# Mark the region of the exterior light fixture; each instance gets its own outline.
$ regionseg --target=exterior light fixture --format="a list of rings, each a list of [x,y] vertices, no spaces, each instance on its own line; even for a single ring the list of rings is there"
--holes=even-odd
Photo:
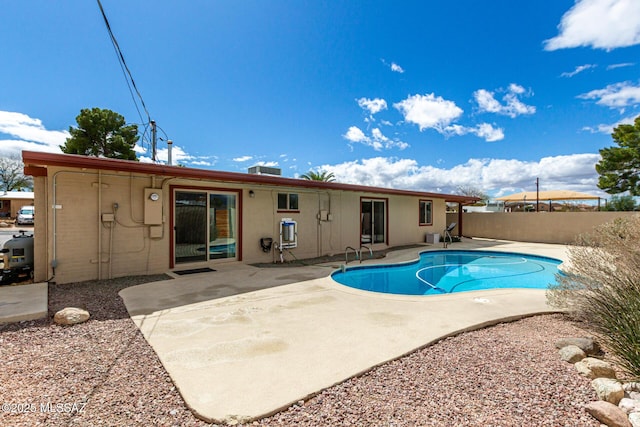
[[[149,199],[152,201],[158,201],[159,199],[159,194],[154,192],[149,195]]]
[[[253,190],[249,190],[249,196],[250,198],[254,198],[255,196],[255,192]]]

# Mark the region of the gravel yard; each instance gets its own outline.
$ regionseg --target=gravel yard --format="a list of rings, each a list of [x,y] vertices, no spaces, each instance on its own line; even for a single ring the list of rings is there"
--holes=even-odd
[[[571,365],[560,360],[554,343],[557,338],[586,335],[574,324],[557,314],[537,316],[451,337],[325,390],[316,396],[251,425],[274,426],[480,426],[600,426],[581,407],[596,398],[589,380],[580,376]],[[0,401],[3,405],[0,422],[4,426],[201,426],[208,425],[192,415],[153,351],[129,317],[118,292],[123,288],[168,277],[154,276],[49,286],[49,319],[0,326]],[[88,309],[92,317],[88,322],[70,328],[52,324],[53,313],[66,306],[80,306]]]

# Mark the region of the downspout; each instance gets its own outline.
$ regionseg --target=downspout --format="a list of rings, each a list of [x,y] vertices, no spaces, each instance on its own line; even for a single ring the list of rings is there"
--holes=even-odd
[[[98,280],[102,280],[102,243],[101,222],[100,213],[102,202],[102,175],[101,170],[98,170],[98,207],[97,211],[98,215],[98,224],[97,228],[98,232],[98,258],[97,256],[98,262]]]
[[[321,206],[321,193],[318,192],[318,201],[317,224],[317,257],[322,256],[322,229]]]

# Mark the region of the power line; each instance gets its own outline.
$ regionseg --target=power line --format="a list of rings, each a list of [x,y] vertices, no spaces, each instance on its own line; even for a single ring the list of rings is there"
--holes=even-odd
[[[100,0],[96,0],[98,4],[110,37],[110,39],[115,50],[129,90],[140,119],[144,122],[134,94],[131,86],[133,86],[147,117],[147,124],[152,121],[141,94],[136,85],[132,75],[126,63],[125,59],[113,32]]]

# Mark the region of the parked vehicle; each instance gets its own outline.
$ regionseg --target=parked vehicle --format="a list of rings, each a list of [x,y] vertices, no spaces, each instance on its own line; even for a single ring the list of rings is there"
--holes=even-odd
[[[18,212],[16,224],[21,225],[30,224],[34,224],[34,206],[23,206]]]
[[[25,230],[20,230],[19,234],[13,236],[13,238],[5,242],[2,249],[0,249],[0,255],[2,259],[2,270],[0,270],[0,285],[5,285],[33,278],[34,246],[33,234],[27,234]]]

